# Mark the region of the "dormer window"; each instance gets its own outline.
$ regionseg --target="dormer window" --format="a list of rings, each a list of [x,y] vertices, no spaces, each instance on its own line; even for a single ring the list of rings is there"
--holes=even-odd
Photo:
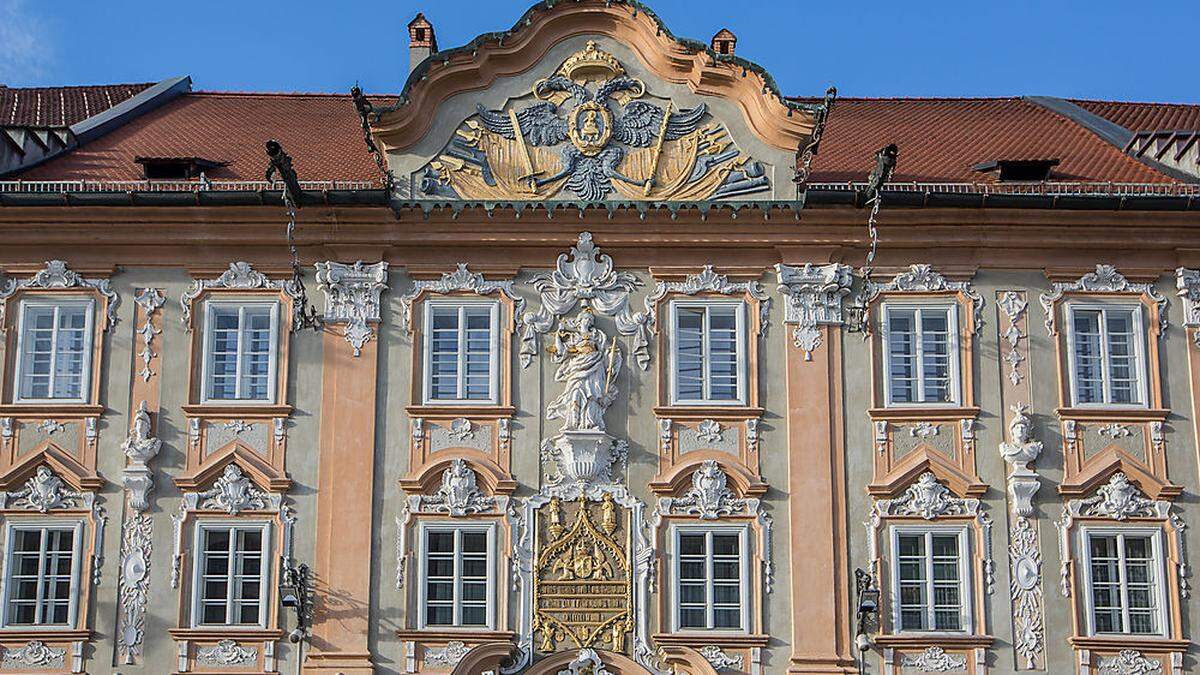
[[[136,157],[135,163],[142,165],[145,178],[149,180],[191,180],[197,178],[204,172],[227,165],[228,162],[217,161],[198,157]]]
[[[1002,159],[983,162],[972,167],[975,171],[987,173],[995,172],[995,179],[1001,182],[1036,182],[1050,180],[1052,168],[1060,163],[1060,159],[1054,158],[1045,159]]]

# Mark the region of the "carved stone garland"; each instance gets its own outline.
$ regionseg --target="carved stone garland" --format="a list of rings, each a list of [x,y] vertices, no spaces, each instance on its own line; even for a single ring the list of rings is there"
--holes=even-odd
[[[849,266],[835,263],[821,266],[806,264],[801,267],[777,264],[778,289],[786,295],[785,308],[785,323],[794,325],[792,336],[795,347],[802,349],[806,361],[811,361],[813,352],[821,345],[821,335],[817,325],[843,324],[843,301],[850,294],[853,281],[852,271]]]
[[[549,332],[557,319],[572,311],[578,306],[614,317],[619,334],[634,336],[633,356],[643,371],[649,366],[649,345],[653,320],[650,313],[630,311],[628,295],[642,284],[630,272],[616,271],[611,257],[601,252],[593,242],[591,232],[582,232],[568,254],[560,254],[557,259],[555,272],[537,274],[532,281],[541,298],[542,306],[538,311],[521,313],[519,321],[520,337],[520,359],[523,367],[528,367],[538,352],[538,335]]]
[[[1061,517],[1056,524],[1059,530],[1060,567],[1060,592],[1065,597],[1070,597],[1070,577],[1071,571],[1070,536],[1075,519],[1083,517],[1108,519],[1122,523],[1132,518],[1139,518],[1163,521],[1169,524],[1176,533],[1176,572],[1178,577],[1181,599],[1190,598],[1190,568],[1186,561],[1186,552],[1183,536],[1186,524],[1178,513],[1174,513],[1171,501],[1150,499],[1122,472],[1115,472],[1105,485],[1099,487],[1091,497],[1070,500],[1065,504]]]
[[[900,516],[917,516],[930,521],[949,516],[966,516],[974,518],[981,532],[983,545],[983,581],[985,592],[990,595],[994,589],[994,563],[991,539],[992,518],[982,509],[981,500],[974,498],[960,498],[953,495],[948,488],[939,482],[932,472],[925,472],[898,498],[876,500],[870,517],[865,524],[868,532],[870,563],[873,578],[879,579],[881,562],[878,532],[886,518]]]
[[[967,658],[961,655],[947,654],[942,647],[932,646],[927,648],[917,656],[905,655],[901,662],[902,668],[911,668],[921,672],[947,672],[957,670],[965,670],[967,666]]]
[[[362,348],[374,335],[372,324],[380,321],[380,295],[387,287],[387,263],[383,261],[367,265],[360,260],[351,265],[330,261],[316,263],[317,272],[316,279],[327,297],[323,320],[327,324],[344,324],[343,334],[347,342],[352,346],[355,358],[360,356]]]
[[[1057,336],[1057,324],[1054,306],[1067,292],[1090,292],[1127,293],[1144,295],[1157,305],[1160,332],[1165,332],[1168,326],[1166,298],[1154,289],[1153,284],[1147,283],[1131,283],[1111,265],[1097,264],[1095,271],[1083,275],[1077,282],[1055,282],[1051,293],[1040,295],[1040,302],[1045,312],[1045,328],[1050,336]]]
[[[40,465],[19,490],[0,492],[0,509],[26,510],[46,514],[64,510],[85,510],[90,512],[94,523],[92,534],[92,584],[99,584],[103,557],[101,545],[107,520],[106,510],[96,503],[96,492],[74,490],[47,465]]]
[[[1032,500],[1040,486],[1038,475],[1029,465],[1042,453],[1043,443],[1032,439],[1031,432],[1032,421],[1028,414],[1028,405],[1016,403],[1013,407],[1014,416],[1009,425],[1009,441],[1000,445],[1001,455],[1009,463],[1008,490],[1011,505],[1009,550],[1010,568],[1010,589],[1012,604],[1015,650],[1025,669],[1034,670],[1043,662],[1045,643],[1044,602],[1042,583],[1042,558]]]
[[[157,355],[152,348],[153,338],[163,332],[153,325],[152,319],[156,311],[165,304],[165,298],[160,290],[156,288],[145,288],[140,290],[135,298],[135,303],[143,309],[145,317],[145,323],[137,329],[137,335],[143,345],[136,355],[142,363],[142,367],[138,374],[145,383],[155,374],[150,368],[151,363]]]
[[[949,281],[941,274],[933,270],[930,264],[912,264],[907,271],[897,274],[892,281],[885,284],[871,283],[868,296],[872,299],[884,292],[931,292],[952,291],[961,293],[970,300],[972,308],[973,332],[977,333],[983,325],[983,309],[985,304],[984,297],[974,290],[969,281]]]
[[[33,277],[25,279],[9,279],[0,293],[0,325],[3,325],[5,301],[19,290],[32,289],[93,288],[108,300],[106,315],[108,328],[117,324],[117,310],[120,304],[119,295],[111,289],[109,279],[86,279],[68,268],[66,261],[52,260],[45,263],[45,268],[37,272]]]
[[[300,292],[291,279],[274,280],[255,270],[248,262],[239,261],[231,263],[229,268],[216,279],[195,279],[190,288],[181,295],[182,320],[191,331],[192,308],[194,300],[208,290],[218,288],[245,290],[276,290],[294,299],[300,298]],[[292,326],[299,325],[299,313],[303,311],[298,302],[294,304],[291,322]]]
[[[1023,294],[1015,291],[1006,291],[1000,298],[998,302],[1000,308],[1007,320],[1007,328],[1002,331],[1001,338],[1003,343],[1007,348],[1002,357],[1003,362],[1010,368],[1007,377],[1013,386],[1019,385],[1023,378],[1020,368],[1021,364],[1025,359],[1020,348],[1020,341],[1029,337],[1020,328],[1021,319],[1028,307],[1028,303]]]
[[[152,517],[146,512],[149,507],[149,495],[153,487],[153,475],[148,463],[160,452],[161,442],[151,434],[151,420],[144,400],[136,411],[130,434],[121,446],[128,459],[127,465],[122,473],[128,511],[122,532],[120,578],[119,582],[120,628],[116,637],[122,663],[131,665],[141,653],[145,634],[145,615],[148,599],[150,562],[152,554]]]
[[[487,280],[482,273],[471,273],[466,263],[458,263],[454,272],[443,273],[439,280],[416,280],[412,291],[402,296],[403,314],[402,318],[403,324],[408,330],[412,331],[412,303],[423,293],[430,293],[444,295],[460,291],[466,291],[483,296],[499,293],[514,302],[514,329],[518,324],[525,301],[514,293],[512,280]]]

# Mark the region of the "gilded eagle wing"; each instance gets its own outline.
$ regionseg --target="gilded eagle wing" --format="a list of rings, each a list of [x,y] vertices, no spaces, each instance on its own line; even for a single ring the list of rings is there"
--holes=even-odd
[[[516,119],[523,137],[531,146],[552,146],[566,141],[568,137],[566,121],[558,116],[556,106],[549,102],[542,102],[528,107],[516,113]],[[488,110],[480,104],[477,108],[479,118],[485,128],[508,139],[515,139],[511,116],[506,111]]]
[[[613,130],[614,138],[628,145],[636,147],[646,147],[652,145],[659,135],[663,120],[664,110],[658,106],[642,101],[633,101],[624,106],[622,116],[614,121]],[[666,123],[665,140],[675,140],[695,131],[707,111],[705,104],[702,103],[693,108],[670,114]]]

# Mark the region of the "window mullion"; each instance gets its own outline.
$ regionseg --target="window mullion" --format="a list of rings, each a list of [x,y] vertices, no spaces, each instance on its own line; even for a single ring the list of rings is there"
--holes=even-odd
[[[235,384],[234,388],[235,398],[242,399],[244,395],[242,388],[242,373],[245,337],[243,333],[244,329],[245,315],[245,306],[243,305],[238,307],[238,316],[236,332],[235,365]]]
[[[460,305],[457,309],[458,320],[456,336],[457,340],[456,369],[456,378],[457,398],[461,400],[467,397],[466,384],[467,348],[468,344],[466,327],[467,319],[466,306]]]
[[[1107,310],[1101,309],[1098,313],[1098,330],[1101,353],[1102,389],[1103,403],[1109,404],[1113,402],[1111,382],[1111,368],[1108,330],[1107,325]]]
[[[45,588],[45,577],[46,559],[49,532],[43,528],[40,533],[39,544],[38,573],[35,596],[35,612],[34,621],[35,625],[43,624],[44,616]]]
[[[926,580],[925,582],[927,595],[926,598],[927,626],[929,630],[937,630],[935,603],[934,572],[932,537],[932,532],[927,531],[923,535],[925,539],[925,550]]]
[[[712,531],[707,531],[705,535],[706,592],[706,622],[709,629],[715,628],[715,576],[714,553],[715,550]]]
[[[454,557],[454,568],[453,573],[454,577],[453,592],[453,618],[455,627],[463,625],[462,608],[463,595],[462,588],[463,583],[462,564],[462,560],[464,548],[463,543],[463,529],[455,529]]]
[[[236,561],[237,541],[238,532],[236,528],[229,528],[229,541],[227,551],[228,557],[226,579],[226,613],[225,624],[231,624],[235,614],[234,602],[236,573],[234,573]]]
[[[911,361],[913,365],[917,385],[917,389],[915,398],[917,402],[926,403],[925,375],[923,341],[922,308],[915,308],[914,312],[912,352],[913,357]]]
[[[1118,568],[1119,590],[1121,605],[1122,623],[1121,632],[1127,634],[1131,632],[1131,622],[1128,593],[1128,581],[1126,565],[1127,563],[1125,552],[1124,540],[1125,534],[1117,534],[1117,552]]]
[[[702,395],[705,401],[712,401],[711,391],[712,383],[712,357],[710,348],[711,338],[711,327],[710,306],[703,306],[701,329],[700,333],[702,368]]]
[[[57,380],[56,376],[57,368],[60,313],[60,307],[57,305],[53,305],[52,312],[51,342],[50,355],[50,366],[48,376],[48,385],[47,390],[49,398],[55,398],[57,394]]]

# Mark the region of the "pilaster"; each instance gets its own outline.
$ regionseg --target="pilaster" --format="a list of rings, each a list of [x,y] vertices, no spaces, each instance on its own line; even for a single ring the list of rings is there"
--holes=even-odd
[[[377,341],[370,339],[379,321],[379,295],[386,286],[386,263],[346,265],[330,262],[318,264],[318,280],[326,296],[320,429],[317,510],[317,558],[315,562],[315,600],[310,652],[303,667],[306,673],[334,672],[346,675],[367,675],[375,671],[368,641],[370,605],[370,569],[371,561],[377,377]],[[341,331],[332,326],[345,325]]]

